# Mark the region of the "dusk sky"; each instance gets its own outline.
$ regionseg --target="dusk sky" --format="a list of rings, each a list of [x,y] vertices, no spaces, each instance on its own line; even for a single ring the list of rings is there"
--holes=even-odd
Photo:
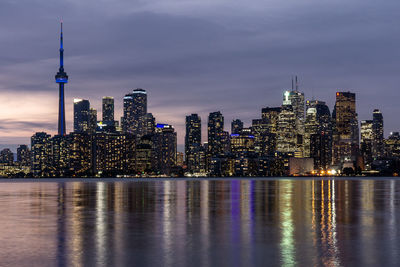
[[[67,132],[73,131],[73,98],[87,98],[101,117],[101,97],[112,95],[115,99],[115,117],[119,120],[122,114],[122,97],[136,88],[146,89],[148,93],[148,112],[153,113],[158,123],[170,123],[178,130],[178,143],[183,145],[185,116],[194,113],[200,114],[203,125],[203,141],[206,141],[207,113],[220,110],[225,118],[225,129],[230,131],[230,121],[237,118],[243,120],[246,126],[250,126],[251,120],[261,117],[261,107],[282,105],[282,92],[291,87],[291,75],[299,75],[300,88],[307,98],[326,101],[332,112],[336,90],[356,92],[358,120],[371,119],[374,107],[380,109],[384,115],[385,137],[392,131],[400,131],[399,117],[400,113],[400,34],[400,1],[344,0],[327,1],[321,0],[265,0],[245,1],[209,0],[196,1],[182,0],[71,0],[65,1],[43,0],[0,0],[0,144],[29,143],[33,132],[43,131],[53,134],[57,132],[58,87],[53,78],[58,69],[60,19],[64,20],[65,69],[69,76],[69,82],[66,86]]]

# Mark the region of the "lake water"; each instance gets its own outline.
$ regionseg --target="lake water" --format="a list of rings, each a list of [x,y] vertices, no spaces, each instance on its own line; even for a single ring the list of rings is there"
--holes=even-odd
[[[46,180],[36,181],[14,180],[0,182],[0,266],[280,266],[400,266],[400,179],[356,179],[344,180],[274,179],[178,180],[174,179],[122,180]]]

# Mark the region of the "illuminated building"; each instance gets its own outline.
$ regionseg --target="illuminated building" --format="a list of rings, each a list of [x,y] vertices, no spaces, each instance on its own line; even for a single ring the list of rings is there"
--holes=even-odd
[[[51,165],[51,148],[50,135],[44,132],[39,132],[34,134],[31,138],[31,142],[32,164],[32,172],[35,177],[39,177],[49,175],[50,170],[49,169]]]
[[[183,167],[184,165],[184,153],[182,152],[177,152],[176,157],[177,159],[176,166]]]
[[[125,165],[126,143],[126,135],[122,134],[107,132],[98,132],[93,136],[92,143],[92,150],[93,166],[93,170],[95,174],[100,172],[109,175],[113,175],[117,173],[123,173]]]
[[[399,132],[391,132],[389,136],[385,141],[385,146],[386,156],[388,157],[392,157],[399,158],[400,160],[400,136]]]
[[[143,135],[153,134],[155,130],[155,119],[152,114],[153,113],[146,113],[143,117]]]
[[[381,112],[377,109],[376,108],[373,112],[373,124],[372,128],[373,128],[372,149],[372,157],[375,159],[379,158],[384,156],[384,131],[383,116]]]
[[[123,108],[123,117],[122,128],[124,133],[128,133],[136,135],[139,137],[143,136],[143,117],[147,112],[147,92],[142,89],[134,89],[132,93],[125,95],[124,99]]]
[[[242,154],[247,154],[256,152],[255,151],[254,146],[255,140],[254,135],[249,134],[245,134],[241,133],[243,134],[231,134],[230,138],[231,142],[231,152],[237,157]]]
[[[185,152],[187,169],[190,173],[195,171],[200,167],[195,164],[197,162],[196,158],[197,155],[195,154],[199,152],[201,145],[201,117],[196,114],[192,114],[186,117],[186,123],[185,146]]]
[[[336,101],[333,114],[334,129],[333,138],[333,164],[338,165],[343,167],[344,165],[355,168],[355,164],[358,156],[359,137],[358,123],[356,109],[356,99],[354,93],[346,92],[336,92]]]
[[[176,166],[177,160],[176,162],[177,142],[177,135],[174,129],[171,125],[165,124],[157,124],[156,126],[155,133],[153,138],[154,154],[154,169],[160,173],[170,175],[172,168]]]
[[[31,153],[29,147],[26,145],[20,145],[17,149],[17,162],[22,166],[30,166],[31,164]]]
[[[13,165],[14,159],[14,153],[8,148],[4,148],[6,149],[1,150],[0,155],[0,163],[3,163],[9,165]]]
[[[51,170],[52,174],[58,177],[63,176],[67,173],[69,165],[70,149],[69,136],[63,136],[55,135],[57,136],[53,136],[50,140],[51,146]]]
[[[208,119],[208,141],[207,148],[208,146],[207,159],[207,166],[211,165],[210,164],[211,158],[216,157],[217,157],[224,154],[224,149],[223,138],[225,137],[224,130],[224,118],[219,110],[218,112],[213,112],[209,114]]]
[[[361,121],[361,136],[360,149],[361,155],[363,158],[364,163],[365,167],[365,168],[362,169],[370,170],[371,165],[373,160],[372,154],[373,134],[373,121],[371,120],[363,120],[365,121]]]
[[[243,123],[240,119],[236,119],[231,122],[231,134],[238,134],[242,131],[243,127]]]
[[[102,122],[107,124],[111,124],[114,125],[114,98],[109,96],[106,96],[102,98]]]
[[[256,119],[252,120],[252,125],[251,129],[252,133],[254,136],[254,147],[255,153],[259,156],[266,156],[271,155],[275,152],[276,146],[275,148],[276,142],[276,136],[275,134],[270,132],[270,127],[267,119]]]
[[[92,140],[90,135],[86,133],[70,133],[68,136],[70,145],[69,154],[69,168],[73,175],[81,176],[88,175],[92,174],[92,155],[91,151],[92,147]]]
[[[90,119],[91,115],[90,110],[90,103],[88,100],[80,99],[74,99],[74,132],[79,133],[85,133],[90,132]]]
[[[296,118],[292,106],[288,104],[284,104],[281,109],[281,112],[279,113],[277,129],[277,140],[276,151],[283,153],[292,153],[296,152],[297,147]]]
[[[266,120],[268,123],[269,128],[271,133],[272,133],[276,134],[278,130],[278,123],[279,115],[281,111],[281,107],[265,107],[267,108],[262,108],[262,119]]]
[[[220,111],[216,112],[213,112],[209,114],[208,121],[208,149],[209,155],[213,157],[219,155],[223,153],[223,146],[221,138],[222,138],[224,130],[224,118],[221,113]]]
[[[95,133],[97,126],[97,110],[93,108],[90,108],[89,113],[89,127],[88,132],[91,133]]]
[[[140,173],[148,173],[152,172],[153,166],[153,140],[152,135],[145,135],[140,138],[140,139],[136,147],[135,160],[135,170]]]
[[[306,107],[307,109],[306,114],[304,138],[304,157],[312,157],[314,160],[314,168],[326,170],[330,167],[332,158],[332,121],[329,108],[324,101],[312,100],[306,102]]]
[[[61,25],[60,46],[59,53],[60,51],[60,63],[59,70],[56,75],[55,78],[57,84],[58,82],[59,86],[59,106],[58,127],[58,135],[63,136],[67,135],[66,134],[65,112],[64,91],[64,86],[68,81],[68,76],[64,69],[63,55],[64,51],[63,46],[63,35],[62,22]]]
[[[265,120],[268,124],[268,128],[271,135],[270,136],[271,139],[270,143],[270,147],[269,149],[274,152],[275,152],[277,144],[277,139],[278,123],[279,115],[281,111],[281,107],[265,107],[267,108],[262,108],[262,113],[261,111],[262,119]]]

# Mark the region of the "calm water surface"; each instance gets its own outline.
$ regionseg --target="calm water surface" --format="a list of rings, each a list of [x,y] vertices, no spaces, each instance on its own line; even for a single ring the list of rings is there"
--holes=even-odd
[[[316,180],[257,179],[253,180],[152,180],[147,181],[121,180],[94,181],[86,180],[7,181],[0,184],[0,266],[234,266],[324,266],[400,266],[400,179]]]

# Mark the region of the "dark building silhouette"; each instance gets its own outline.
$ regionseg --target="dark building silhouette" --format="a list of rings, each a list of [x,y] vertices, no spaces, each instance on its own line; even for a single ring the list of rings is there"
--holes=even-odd
[[[88,100],[80,99],[74,99],[74,132],[79,133],[86,133],[91,132],[91,116],[90,103]]]

